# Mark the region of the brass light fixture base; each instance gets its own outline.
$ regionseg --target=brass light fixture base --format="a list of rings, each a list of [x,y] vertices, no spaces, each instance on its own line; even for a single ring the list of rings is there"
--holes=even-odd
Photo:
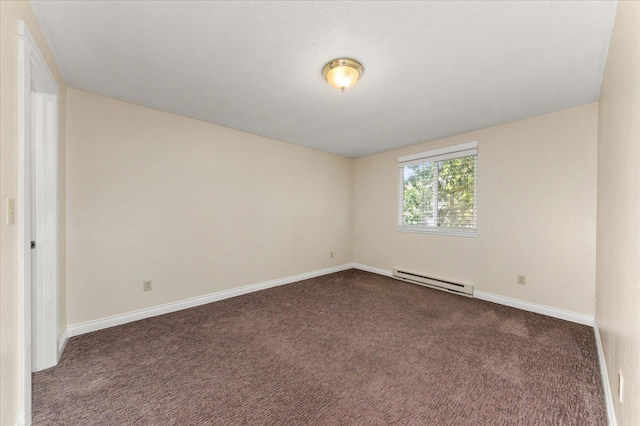
[[[324,67],[322,71],[323,78],[333,87],[338,88],[342,91],[354,85],[364,73],[364,68],[358,61],[348,58],[339,58],[327,63]]]

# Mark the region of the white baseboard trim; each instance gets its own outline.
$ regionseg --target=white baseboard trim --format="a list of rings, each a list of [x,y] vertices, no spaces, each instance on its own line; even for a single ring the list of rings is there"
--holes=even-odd
[[[373,273],[390,277],[393,277],[392,272],[391,270],[388,270],[371,266],[358,263],[354,263],[352,264],[353,268]]]
[[[57,361],[59,361],[62,354],[67,343],[69,336],[69,334],[68,329],[65,329],[58,339],[58,348]]]
[[[350,269],[354,266],[350,263],[295,275],[221,291],[205,295],[178,301],[103,318],[78,324],[69,325],[67,329],[68,333],[68,337],[72,337],[128,323],[139,320],[182,310],[230,298],[266,289],[299,281]]]
[[[263,282],[213,293],[206,295],[169,303],[87,322],[68,326],[59,343],[59,353],[61,354],[67,339],[71,337],[135,321],[181,310],[269,288],[316,277],[353,268],[385,276],[392,277],[392,271],[358,263],[350,263]],[[593,326],[594,318],[590,316],[521,300],[476,290],[473,294],[475,298],[553,317],[585,325]]]
[[[595,319],[593,324],[597,350],[602,382],[609,426],[617,426],[617,422],[615,414],[613,394],[604,355],[603,347],[599,330]]]
[[[594,317],[587,315],[561,309],[535,303],[512,298],[476,290],[473,297],[483,300],[531,312],[533,312],[552,317],[572,322],[590,326],[593,326]]]
[[[512,307],[519,309],[557,318],[584,325],[593,326],[594,321],[594,317],[574,312],[512,298],[498,295],[482,291],[474,290],[474,298]],[[374,273],[385,276],[392,277],[392,271],[358,263],[353,263],[353,268]]]

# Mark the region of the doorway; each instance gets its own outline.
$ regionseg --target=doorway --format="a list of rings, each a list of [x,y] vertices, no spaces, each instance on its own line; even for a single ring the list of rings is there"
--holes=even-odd
[[[18,88],[19,94],[19,171],[18,207],[20,316],[19,335],[21,354],[19,369],[20,379],[19,403],[21,420],[26,424],[31,424],[31,372],[56,365],[59,357],[58,330],[58,105],[58,86],[24,21],[19,21],[18,27],[19,59]]]

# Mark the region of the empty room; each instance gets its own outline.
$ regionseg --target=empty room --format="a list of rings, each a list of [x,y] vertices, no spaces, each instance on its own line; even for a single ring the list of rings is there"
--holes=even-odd
[[[640,1],[5,1],[0,2],[1,79],[0,130],[0,425],[621,425],[640,426]]]

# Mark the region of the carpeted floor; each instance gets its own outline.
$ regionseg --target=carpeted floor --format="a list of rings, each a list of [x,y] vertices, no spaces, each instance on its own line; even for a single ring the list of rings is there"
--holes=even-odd
[[[606,415],[592,328],[474,299],[469,299],[356,270],[349,270],[72,338],[68,343],[59,365],[33,375],[33,412],[35,425],[275,425],[379,425],[394,424],[431,425],[606,425]]]

